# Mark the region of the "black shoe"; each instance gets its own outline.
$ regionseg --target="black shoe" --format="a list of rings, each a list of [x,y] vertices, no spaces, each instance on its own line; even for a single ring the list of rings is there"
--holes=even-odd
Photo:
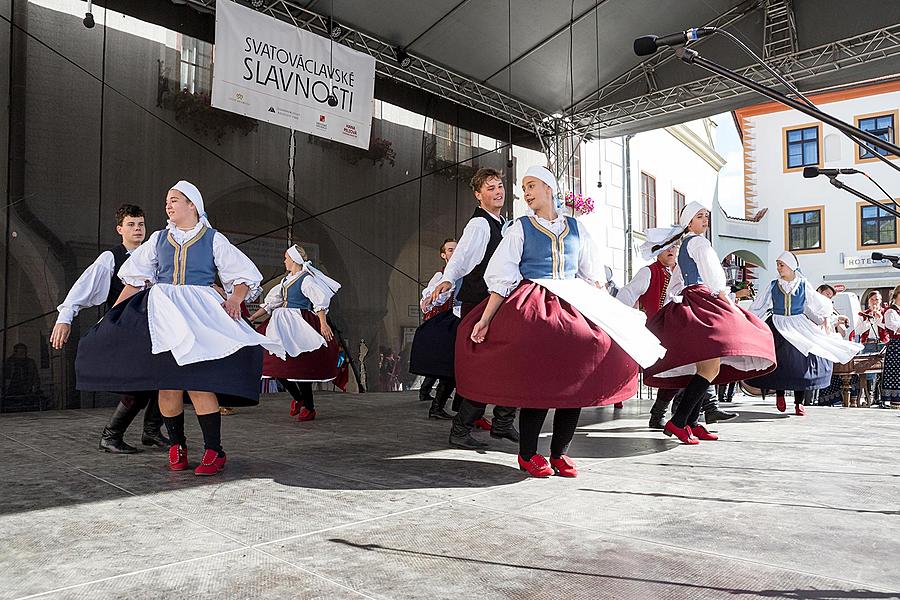
[[[471,434],[467,434],[464,436],[456,436],[451,434],[449,438],[449,445],[456,448],[472,450],[480,450],[488,448],[489,444],[480,441],[471,436]]]
[[[655,415],[651,414],[648,424],[649,428],[657,430],[663,430],[665,426],[664,416],[660,415]]]
[[[126,443],[121,437],[108,428],[104,428],[98,447],[98,449],[109,453],[118,454],[135,454],[143,451]]]
[[[714,410],[705,412],[705,423],[710,424],[731,420],[739,416],[738,413],[733,413],[719,410],[718,408]]]
[[[430,410],[428,416],[429,419],[444,420],[449,420],[453,418],[453,416],[446,412],[441,408],[437,410]]]
[[[162,434],[159,430],[153,431],[145,431],[142,434],[141,441],[144,446],[150,446],[163,448],[167,448],[171,445],[169,439]]]
[[[493,428],[491,429],[490,434],[491,437],[497,439],[506,439],[512,441],[510,442],[519,443],[520,439],[519,433],[513,425],[507,429],[502,430],[498,431]]]

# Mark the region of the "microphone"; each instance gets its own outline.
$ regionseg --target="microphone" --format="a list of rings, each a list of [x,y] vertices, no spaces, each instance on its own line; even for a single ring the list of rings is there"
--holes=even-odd
[[[643,36],[635,39],[633,45],[634,52],[638,56],[646,56],[654,54],[660,47],[681,45],[715,33],[715,28],[700,27],[702,28],[694,28],[683,31],[677,33],[659,37],[652,35]]]
[[[95,23],[94,18],[92,12],[92,0],[88,0],[87,11],[83,20],[83,26],[89,29],[94,27]]]
[[[876,261],[887,260],[895,263],[900,261],[900,256],[884,254],[880,252],[871,252],[871,260]]]
[[[826,169],[813,166],[808,166],[803,169],[803,178],[813,178],[820,175],[824,175],[830,177],[835,177],[842,174],[843,175],[860,174],[861,171],[851,168],[830,169]]]

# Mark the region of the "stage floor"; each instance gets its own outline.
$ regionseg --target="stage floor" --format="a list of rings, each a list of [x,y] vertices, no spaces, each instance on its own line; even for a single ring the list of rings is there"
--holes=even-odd
[[[809,408],[807,418],[785,416],[756,399],[737,398],[738,420],[717,426],[724,439],[688,448],[645,428],[650,400],[627,402],[624,410],[585,409],[571,452],[582,473],[577,479],[527,480],[515,466],[516,445],[493,439],[486,454],[446,448],[449,423],[425,420],[427,406],[410,393],[355,395],[319,394],[317,421],[301,424],[289,419],[284,396],[268,396],[261,405],[222,419],[229,463],[222,476],[203,478],[167,471],[164,450],[118,457],[96,451],[96,441],[111,409],[2,415],[0,427],[0,598],[329,598],[697,599],[702,598],[900,598],[900,410]],[[192,467],[200,459],[201,437],[192,412],[186,418]],[[127,440],[139,441],[139,422]]]

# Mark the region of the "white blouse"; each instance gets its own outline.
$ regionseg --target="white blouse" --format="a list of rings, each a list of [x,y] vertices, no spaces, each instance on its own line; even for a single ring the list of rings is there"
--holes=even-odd
[[[637,271],[631,281],[619,290],[615,298],[628,306],[635,308],[641,296],[645,294],[650,286],[652,273],[649,266],[644,266]],[[667,268],[671,276],[671,269]]]
[[[883,317],[884,325],[891,333],[900,333],[900,313],[892,307],[884,310]]]
[[[320,284],[316,282],[315,277],[309,275],[300,284],[302,292],[310,301],[313,305],[314,312],[327,311],[330,304],[331,294]],[[282,307],[284,300],[282,292],[282,283],[290,283],[294,281],[302,275],[305,271],[299,271],[298,273],[290,275],[282,279],[280,283],[272,288],[266,296],[264,302],[259,306],[270,314],[274,309]]]
[[[213,243],[213,253],[218,275],[227,293],[230,293],[235,285],[246,284],[250,290],[245,300],[250,301],[257,297],[261,290],[262,275],[251,260],[235,246],[231,244],[224,235],[216,231]],[[194,237],[203,225],[199,223],[189,231],[182,231],[170,223],[165,230],[154,232],[146,242],[133,252],[120,269],[118,275],[124,283],[141,289],[148,281],[151,285],[157,283],[156,277],[158,270],[157,241],[160,235],[167,235],[170,231],[177,243],[182,244]]]
[[[721,261],[709,241],[703,236],[696,234],[689,234],[682,239],[682,245],[690,242],[687,248],[687,253],[696,263],[700,276],[713,295],[717,295],[721,292],[730,292],[724,270],[721,265]],[[679,265],[674,270],[669,289],[669,298],[679,295],[684,288],[683,276]]]
[[[489,290],[507,298],[523,279],[519,269],[524,247],[524,231],[521,221],[516,220],[507,230],[488,264],[484,277]],[[577,222],[580,244],[576,277],[592,285],[598,283],[604,287],[607,282],[604,264],[595,258],[595,245],[586,228]],[[559,214],[555,220],[547,220],[536,216],[538,223],[558,236],[565,229],[566,223],[565,216]]]
[[[422,311],[426,313],[436,307],[441,306],[451,298],[455,285],[445,292],[441,293],[438,297],[436,302],[432,303],[430,299],[431,294],[442,281],[443,277],[443,272],[436,272],[431,279],[423,291],[421,296],[420,307]]]
[[[801,285],[805,285],[805,298],[804,315],[818,325],[824,324],[833,312],[833,305],[830,299],[817,292],[805,277],[799,276],[789,282],[779,277],[777,283],[784,293],[791,294]],[[762,293],[758,294],[748,310],[758,317],[763,318],[773,306],[771,285],[767,285]]]
[[[458,280],[467,275],[483,260],[491,235],[490,224],[483,218],[477,217],[471,219],[466,225],[454,251],[444,270],[442,278],[439,283],[446,282],[453,284]],[[490,218],[494,219],[502,225],[504,220],[489,213]]]
[[[57,323],[71,324],[73,320],[82,309],[103,304],[109,295],[111,278],[114,274],[115,264],[114,256],[111,251],[104,251],[81,275],[70,290],[62,304],[58,306],[59,315],[57,319]]]

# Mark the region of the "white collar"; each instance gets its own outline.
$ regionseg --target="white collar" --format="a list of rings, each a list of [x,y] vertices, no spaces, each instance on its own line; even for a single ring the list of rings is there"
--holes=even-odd
[[[194,227],[189,230],[183,230],[178,228],[172,221],[168,221],[167,224],[166,229],[177,235],[180,233],[181,235],[190,236],[197,233],[204,225],[203,221],[199,221]]]
[[[777,279],[779,287],[786,293],[789,294],[793,294],[799,286],[801,284],[802,278],[798,273],[792,281],[788,281],[780,277]]]

